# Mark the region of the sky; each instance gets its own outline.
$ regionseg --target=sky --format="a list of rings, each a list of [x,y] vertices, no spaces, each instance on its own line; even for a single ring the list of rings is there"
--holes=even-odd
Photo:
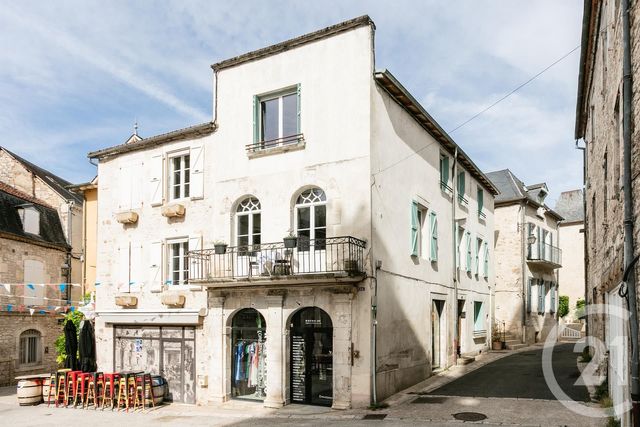
[[[88,181],[97,173],[85,155],[91,151],[123,143],[132,133],[136,119],[142,138],[212,120],[213,63],[368,13],[376,25],[376,68],[390,70],[448,132],[537,74],[580,44],[582,2],[578,0],[547,0],[347,1],[343,0],[305,1],[111,1],[0,1],[0,144],[75,184]],[[560,192],[582,187],[582,158],[573,138],[579,55],[579,49],[510,97],[450,134],[484,172],[508,168],[527,184],[546,182],[550,188],[549,204],[553,206]]]

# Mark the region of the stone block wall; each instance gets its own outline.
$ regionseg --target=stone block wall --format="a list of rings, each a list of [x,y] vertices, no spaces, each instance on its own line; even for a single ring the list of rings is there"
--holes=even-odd
[[[62,325],[58,323],[59,316],[48,314],[36,314],[32,315],[28,312],[20,313],[0,312],[0,386],[16,384],[15,376],[28,375],[53,372],[57,369],[56,354],[54,343],[57,336],[62,333]],[[41,333],[41,362],[34,365],[21,366],[19,362],[19,344],[21,332],[34,329]]]

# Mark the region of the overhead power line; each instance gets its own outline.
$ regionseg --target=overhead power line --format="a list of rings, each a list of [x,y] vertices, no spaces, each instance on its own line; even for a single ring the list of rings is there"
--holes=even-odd
[[[581,45],[578,45],[570,51],[552,63],[523,83],[487,107],[477,113],[448,132],[452,133],[464,126],[476,118],[492,108],[512,95],[530,83],[538,77],[543,74],[551,68],[561,62],[568,57],[574,52],[579,49]]]
[[[451,130],[447,133],[452,133],[464,126],[481,115],[509,97],[530,83],[550,69],[568,57],[574,52],[579,49],[581,45],[578,45],[533,76],[490,105],[485,108]],[[394,167],[423,151],[434,143],[433,141],[425,146],[391,164],[373,174],[374,176]]]

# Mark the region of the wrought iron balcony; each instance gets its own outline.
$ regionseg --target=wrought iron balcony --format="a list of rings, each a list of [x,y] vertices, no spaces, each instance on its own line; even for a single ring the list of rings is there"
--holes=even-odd
[[[271,140],[261,141],[251,144],[245,146],[247,152],[251,154],[252,153],[271,150],[270,149],[292,147],[304,143],[304,138],[303,134],[297,134],[288,136]]]
[[[544,243],[534,242],[536,243],[529,243],[527,253],[527,261],[533,263],[539,263],[554,268],[560,268],[562,264],[562,251],[560,248]]]
[[[227,247],[223,254],[213,248],[192,251],[188,253],[190,283],[222,283],[234,281],[267,281],[296,279],[318,275],[330,275],[338,277],[352,278],[364,275],[364,250],[366,243],[359,239],[348,236],[317,239],[298,238],[296,248],[285,247],[285,242],[268,243],[246,246]]]

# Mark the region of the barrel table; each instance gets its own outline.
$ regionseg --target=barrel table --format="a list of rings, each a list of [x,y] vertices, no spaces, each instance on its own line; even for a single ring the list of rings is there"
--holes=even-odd
[[[17,382],[17,393],[18,401],[20,406],[28,406],[37,405],[42,402],[43,384],[46,378],[48,378],[48,374],[38,374],[34,375],[28,375],[16,377]]]
[[[164,379],[160,376],[152,376],[152,390],[154,398],[153,401],[155,405],[162,404],[164,396],[166,387],[166,383]],[[151,404],[151,397],[148,392],[145,392],[145,396],[146,404]]]

